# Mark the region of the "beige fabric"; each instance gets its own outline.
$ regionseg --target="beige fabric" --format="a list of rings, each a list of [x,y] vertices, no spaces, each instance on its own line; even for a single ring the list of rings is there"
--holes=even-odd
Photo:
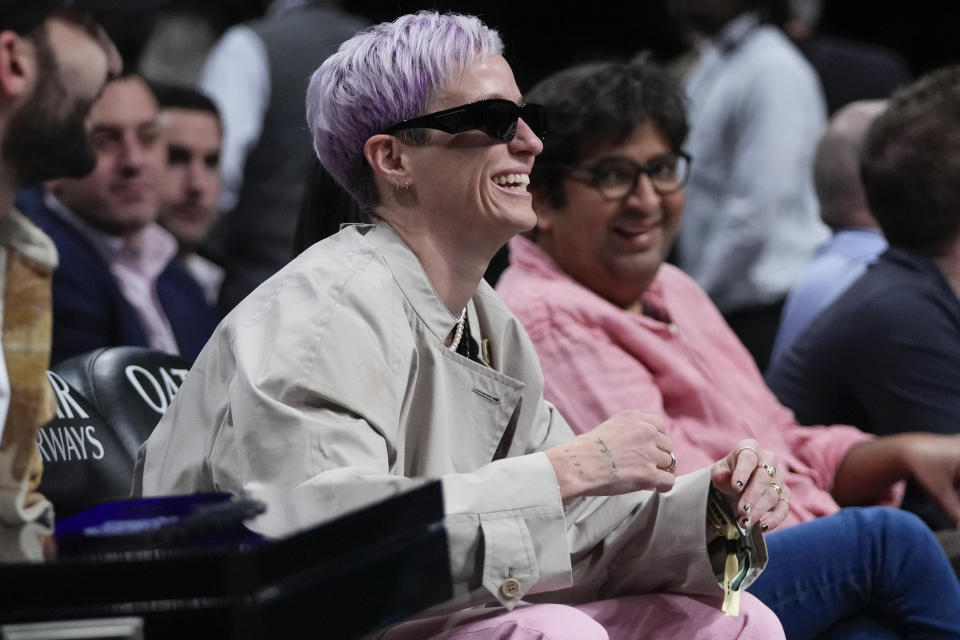
[[[51,241],[38,229],[18,212],[12,211],[0,218],[0,262],[3,266],[2,346],[10,390],[10,399],[0,447],[0,522],[11,525],[38,520],[52,521],[52,509],[48,501],[36,491],[42,472],[42,462],[37,446],[37,429],[54,416],[56,405],[52,390],[45,374],[48,368],[52,333],[52,305],[51,282],[53,270],[57,264],[56,251]]]
[[[266,487],[299,487],[340,513],[352,503],[336,487],[363,481],[375,492],[389,491],[426,477],[442,477],[452,569],[458,597],[446,609],[495,598],[508,607],[530,594],[565,589],[542,597],[555,602],[584,602],[614,594],[665,591],[723,596],[705,551],[705,517],[709,478],[705,471],[681,478],[672,493],[657,496],[644,492],[611,498],[561,501],[552,466],[542,451],[573,437],[567,423],[542,397],[542,377],[532,345],[517,321],[485,283],[481,283],[467,310],[473,338],[488,340],[491,369],[452,352],[442,344],[457,320],[438,299],[414,254],[385,222],[375,226],[353,226],[308,250],[248,297],[218,328],[190,372],[173,403],[141,451],[137,476],[145,495],[212,490],[241,491]],[[511,419],[517,423],[506,459],[490,462]],[[499,588],[510,577],[521,583],[517,597],[507,598]]]

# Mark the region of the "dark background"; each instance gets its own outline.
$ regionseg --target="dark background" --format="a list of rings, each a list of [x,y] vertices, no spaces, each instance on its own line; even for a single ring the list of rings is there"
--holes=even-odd
[[[664,58],[681,51],[681,42],[677,28],[669,19],[665,0],[549,2],[542,0],[419,2],[400,0],[342,0],[341,6],[374,22],[390,20],[401,14],[426,8],[475,14],[500,31],[521,90],[544,75],[578,61],[609,56],[628,57],[647,49]],[[827,0],[819,32],[878,44],[894,49],[906,58],[915,76],[939,66],[960,61],[960,41],[955,22],[947,16],[950,3],[919,0],[908,2],[882,2],[866,0]],[[152,24],[152,17],[160,11],[187,8],[206,14],[218,31],[263,13],[265,0],[99,0],[100,18],[111,32],[130,66],[134,63]]]

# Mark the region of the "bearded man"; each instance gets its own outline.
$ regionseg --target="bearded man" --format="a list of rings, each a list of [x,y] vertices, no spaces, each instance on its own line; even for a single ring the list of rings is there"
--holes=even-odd
[[[44,374],[49,365],[51,334],[51,276],[58,262],[52,241],[13,207],[14,196],[19,186],[65,175],[81,176],[93,169],[95,157],[84,128],[85,116],[110,75],[120,72],[121,61],[115,47],[103,30],[87,16],[62,9],[56,0],[36,0],[29,5],[9,3],[0,4],[0,327],[2,334],[0,362],[0,523],[12,525],[39,520],[49,521],[53,514],[49,503],[36,491],[43,466],[36,447],[37,429],[54,415],[53,396]]]

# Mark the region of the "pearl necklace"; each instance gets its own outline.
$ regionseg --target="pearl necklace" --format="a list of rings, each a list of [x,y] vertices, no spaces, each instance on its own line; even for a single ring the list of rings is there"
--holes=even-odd
[[[462,338],[464,329],[466,308],[464,308],[461,313],[457,321],[456,330],[453,338],[449,346],[449,350],[456,351]]]

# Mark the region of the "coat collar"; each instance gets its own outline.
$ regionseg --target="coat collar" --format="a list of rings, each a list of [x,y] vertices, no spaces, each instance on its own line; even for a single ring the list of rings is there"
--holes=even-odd
[[[12,248],[25,256],[51,270],[58,266],[58,254],[54,243],[47,235],[16,209],[11,209],[4,215],[0,216],[0,246]]]
[[[374,225],[357,225],[365,235],[387,264],[401,290],[417,314],[431,332],[443,343],[455,326],[458,318],[448,310],[438,295],[418,258],[410,248],[388,223],[382,220]],[[468,315],[474,314],[471,303],[468,307]]]

